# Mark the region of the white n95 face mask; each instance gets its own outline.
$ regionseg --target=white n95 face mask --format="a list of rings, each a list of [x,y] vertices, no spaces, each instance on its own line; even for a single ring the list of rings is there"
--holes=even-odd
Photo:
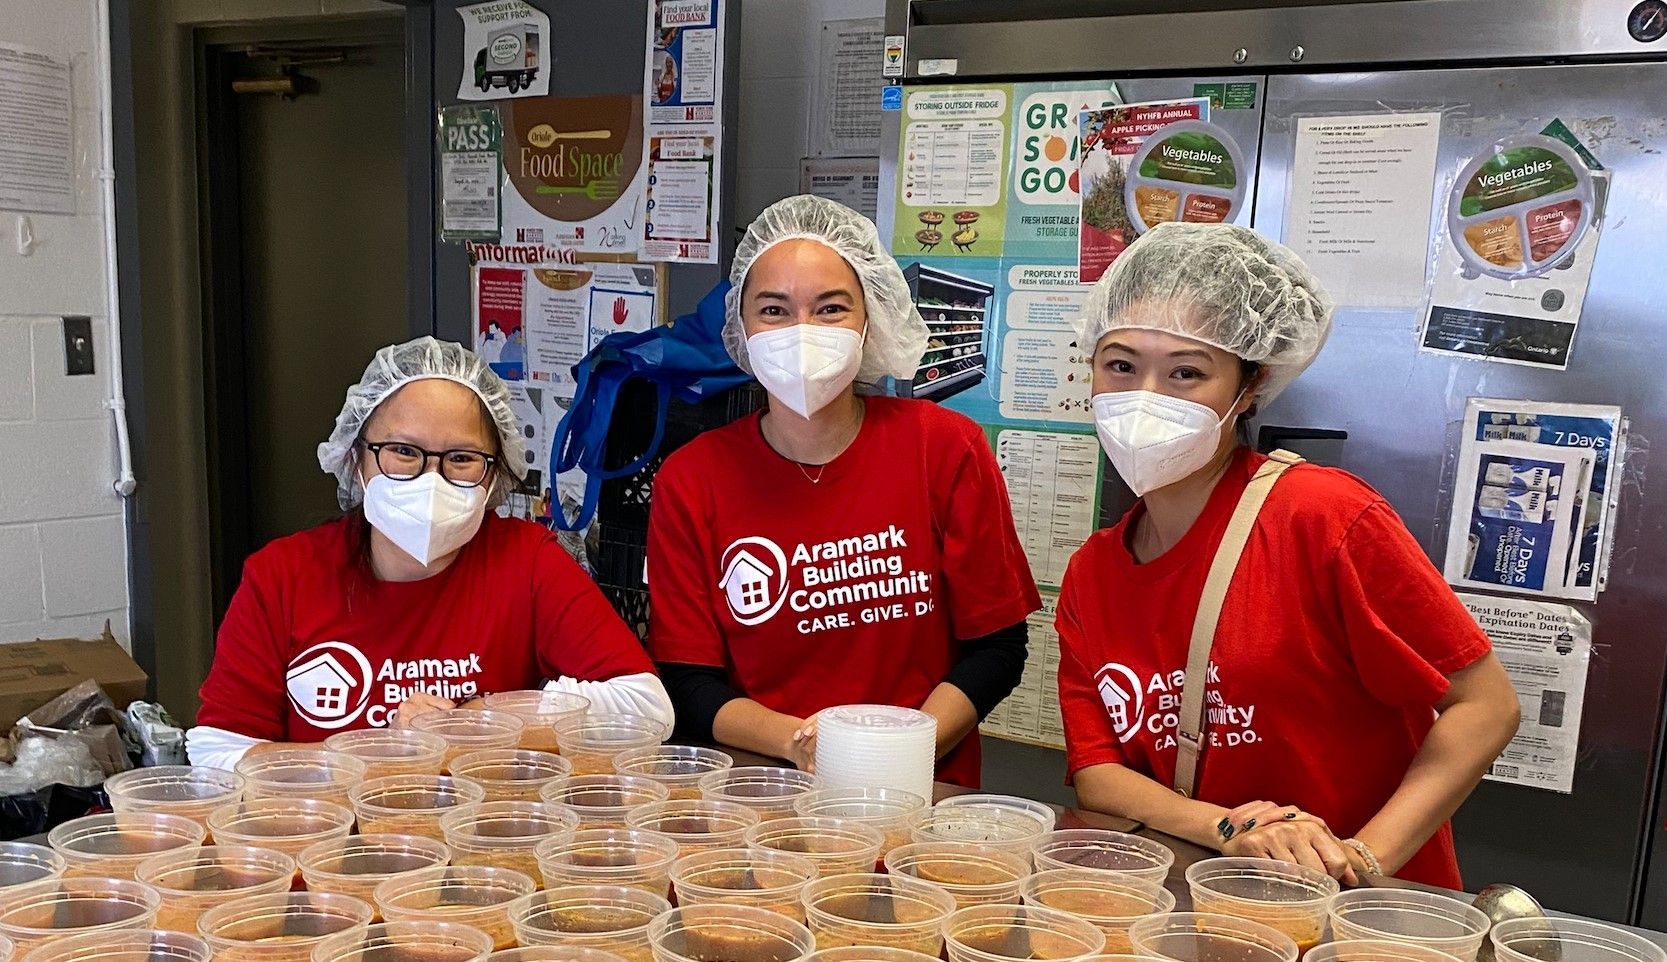
[[[747,338],[747,350],[754,374],[770,396],[806,419],[827,405],[854,380],[862,362],[863,333],[845,328],[811,324],[796,325],[762,331]]]
[[[484,518],[488,496],[487,485],[465,488],[450,484],[437,471],[402,481],[379,474],[365,483],[364,510],[367,520],[399,548],[424,566],[466,545],[478,530]]]
[[[1218,449],[1221,427],[1226,420],[1209,407],[1195,402],[1145,390],[1135,390],[1095,395],[1091,400],[1098,438],[1110,461],[1137,497],[1179,481],[1207,465]]]

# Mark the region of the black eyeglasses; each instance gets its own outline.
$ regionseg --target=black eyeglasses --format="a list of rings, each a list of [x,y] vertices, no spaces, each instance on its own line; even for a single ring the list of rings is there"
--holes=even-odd
[[[466,488],[478,487],[486,480],[497,458],[484,452],[466,449],[456,449],[434,452],[406,442],[391,441],[387,442],[361,442],[366,449],[372,453],[382,474],[396,481],[412,480],[424,473],[430,460],[437,459],[442,478],[455,486]]]

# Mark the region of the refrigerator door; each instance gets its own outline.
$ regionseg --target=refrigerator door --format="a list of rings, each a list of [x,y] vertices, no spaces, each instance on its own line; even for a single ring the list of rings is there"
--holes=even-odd
[[[1594,623],[1594,647],[1572,795],[1485,782],[1455,818],[1459,854],[1469,888],[1510,881],[1527,889],[1551,909],[1660,928],[1667,923],[1667,860],[1655,868],[1642,907],[1637,896],[1650,842],[1663,832],[1655,803],[1667,645],[1667,537],[1667,478],[1645,459],[1647,440],[1667,437],[1667,403],[1661,358],[1667,346],[1667,269],[1667,134],[1659,93],[1667,87],[1667,65],[1643,63],[1275,76],[1270,80],[1254,224],[1272,237],[1283,239],[1298,116],[1442,110],[1443,114],[1431,228],[1445,217],[1445,195],[1463,164],[1502,135],[1539,131],[1555,118],[1572,127],[1613,175],[1606,220],[1570,365],[1561,372],[1419,352],[1421,306],[1367,310],[1344,305],[1318,362],[1262,415],[1265,423],[1348,431],[1341,465],[1379,488],[1435,557],[1441,557],[1459,422],[1469,396],[1621,405],[1637,441],[1623,476],[1610,585],[1594,605],[1579,605]]]

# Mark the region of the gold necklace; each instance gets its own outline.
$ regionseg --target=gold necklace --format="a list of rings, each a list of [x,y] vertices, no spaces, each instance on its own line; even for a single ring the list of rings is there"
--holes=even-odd
[[[794,463],[808,482],[817,486],[825,473],[827,466],[826,462],[819,466],[819,470],[813,478],[806,469],[804,464],[795,460]]]

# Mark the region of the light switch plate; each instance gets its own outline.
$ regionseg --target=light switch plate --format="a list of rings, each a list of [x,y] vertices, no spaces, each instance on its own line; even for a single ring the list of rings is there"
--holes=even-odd
[[[85,316],[64,316],[63,321],[64,340],[66,363],[66,376],[91,375],[95,373],[94,351],[90,318]]]

